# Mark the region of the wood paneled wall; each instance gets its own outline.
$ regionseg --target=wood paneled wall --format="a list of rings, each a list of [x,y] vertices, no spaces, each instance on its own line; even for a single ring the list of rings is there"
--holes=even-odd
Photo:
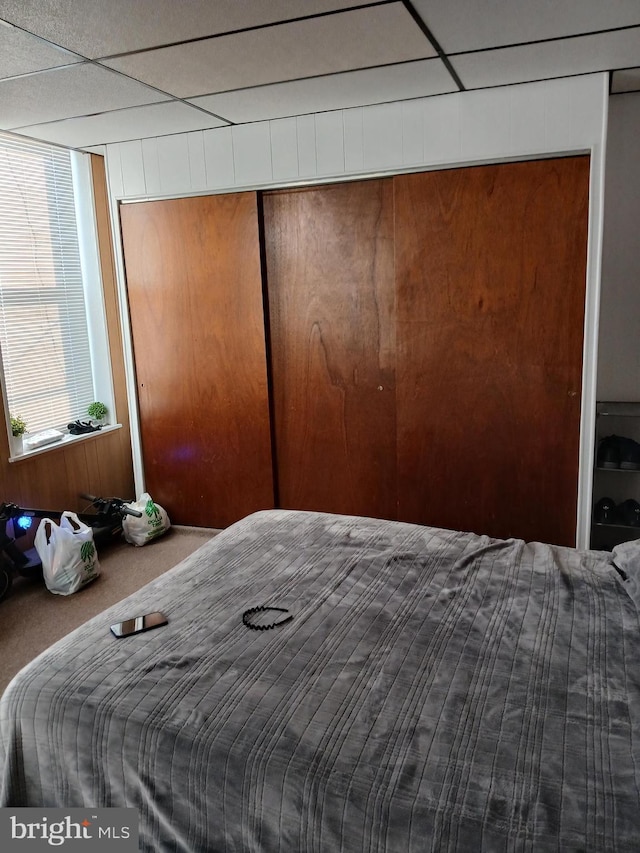
[[[571,545],[575,539],[590,158],[581,156],[426,173],[263,194],[262,279],[256,195],[245,193],[125,205],[121,215],[137,373],[144,466],[150,489],[181,523],[225,526],[251,511],[270,506],[386,517],[502,537],[514,536]],[[271,469],[269,427],[276,451]]]
[[[271,341],[276,459],[280,506],[384,517],[506,538],[514,536],[568,545],[575,543],[590,158],[580,156],[421,173],[304,190],[274,192],[264,196],[265,253]]]
[[[99,244],[99,250],[112,365],[117,420],[124,428],[102,435],[96,435],[70,445],[53,447],[40,455],[9,463],[9,443],[4,429],[0,429],[0,501],[13,502],[23,506],[60,510],[81,510],[87,503],[78,496],[83,492],[101,495],[116,495],[126,498],[134,497],[133,472],[123,351],[110,227],[104,161],[102,157],[92,155],[91,160]]]
[[[257,202],[255,195],[246,193],[123,205],[121,216],[136,375],[145,478],[148,491],[165,507],[174,523],[224,527],[254,511],[273,507],[272,463]]]
[[[514,536],[566,545],[575,544],[589,182],[589,157],[580,156],[424,173],[394,178],[396,223],[398,442],[398,514],[403,520],[482,533],[502,538]]]
[[[396,515],[396,485],[394,260],[393,185],[388,179],[269,194],[264,197],[265,252],[268,289],[279,506],[392,518]]]

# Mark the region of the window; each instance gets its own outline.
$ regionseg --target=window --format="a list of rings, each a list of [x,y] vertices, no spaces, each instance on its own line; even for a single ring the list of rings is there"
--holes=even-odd
[[[87,156],[0,132],[0,342],[6,399],[10,415],[23,417],[31,434],[48,428],[65,429],[69,422],[87,416],[87,406],[97,398],[109,404],[112,398],[107,351],[92,205],[86,201],[91,194]]]

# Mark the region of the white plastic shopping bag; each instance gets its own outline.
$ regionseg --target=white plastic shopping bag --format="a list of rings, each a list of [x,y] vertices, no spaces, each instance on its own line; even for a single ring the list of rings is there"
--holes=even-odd
[[[100,567],[93,537],[93,530],[81,521],[75,513],[63,512],[59,525],[49,518],[42,518],[36,534],[34,543],[42,564],[45,584],[52,593],[63,595],[72,594],[100,575]]]
[[[162,507],[155,503],[149,494],[145,492],[135,502],[128,504],[129,508],[136,510],[141,513],[141,517],[126,515],[122,523],[124,537],[131,545],[142,546],[157,538],[168,531],[171,525],[167,512]]]

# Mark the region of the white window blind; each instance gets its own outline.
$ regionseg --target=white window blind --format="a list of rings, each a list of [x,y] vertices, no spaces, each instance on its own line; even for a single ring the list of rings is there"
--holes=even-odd
[[[70,151],[0,133],[0,342],[10,415],[24,418],[31,433],[48,428],[65,428],[69,422],[86,415],[88,405],[95,399],[77,228]]]

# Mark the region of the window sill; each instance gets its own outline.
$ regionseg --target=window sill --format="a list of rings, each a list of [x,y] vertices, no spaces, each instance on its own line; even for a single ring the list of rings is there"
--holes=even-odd
[[[122,428],[122,424],[105,425],[99,430],[94,432],[76,436],[69,434],[65,434],[62,439],[53,443],[25,451],[19,454],[10,456],[8,462],[13,463],[32,458],[39,455],[61,449],[68,449],[70,445],[89,440],[94,440],[105,434],[109,433]]]

